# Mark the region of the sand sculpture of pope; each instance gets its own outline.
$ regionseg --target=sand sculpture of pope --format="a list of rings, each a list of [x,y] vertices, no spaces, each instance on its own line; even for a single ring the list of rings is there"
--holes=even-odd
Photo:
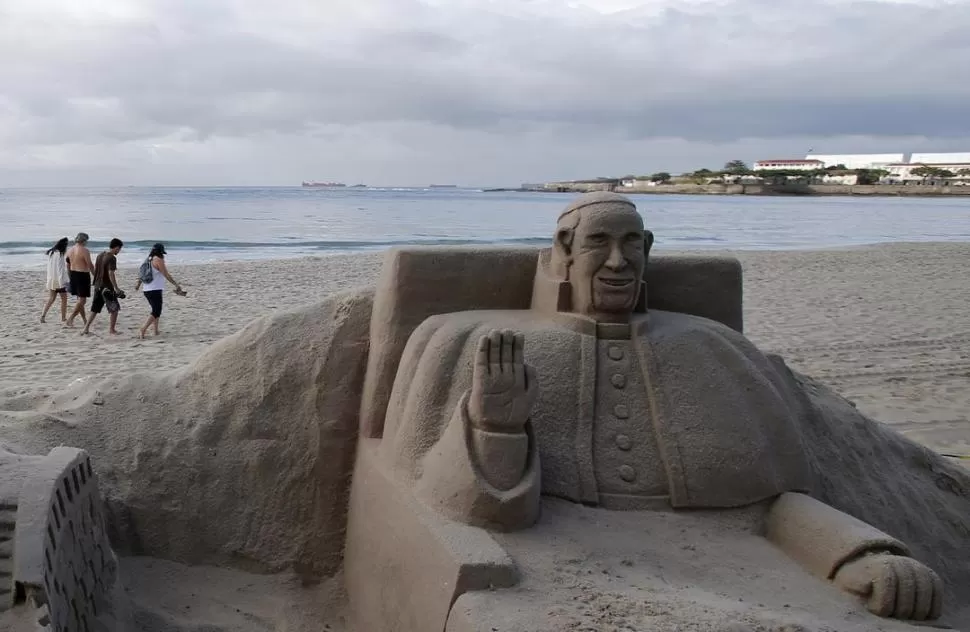
[[[742,334],[710,319],[646,308],[643,273],[653,240],[631,200],[617,194],[595,193],[581,197],[559,217],[553,247],[539,263],[530,310],[465,311],[430,317],[413,332],[403,353],[388,407],[380,455],[407,481],[417,499],[452,519],[496,532],[526,529],[540,519],[540,494],[615,510],[731,508],[768,503],[765,535],[809,571],[862,598],[871,612],[881,616],[921,620],[940,616],[943,589],[935,572],[910,557],[902,542],[807,495],[810,470],[801,445],[794,391],[772,360],[756,349]]]

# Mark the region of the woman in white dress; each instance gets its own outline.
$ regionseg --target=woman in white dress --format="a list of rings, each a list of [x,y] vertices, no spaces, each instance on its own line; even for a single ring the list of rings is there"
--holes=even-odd
[[[58,296],[60,296],[62,322],[66,322],[67,302],[67,287],[70,280],[65,257],[69,241],[66,236],[56,242],[54,246],[47,251],[48,256],[46,285],[49,295],[47,303],[42,312],[41,323],[46,322],[46,316]]]

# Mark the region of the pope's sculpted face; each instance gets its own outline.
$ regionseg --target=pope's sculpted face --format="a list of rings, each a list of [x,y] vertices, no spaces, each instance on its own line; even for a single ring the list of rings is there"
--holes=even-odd
[[[573,309],[601,321],[610,322],[626,322],[636,306],[647,256],[642,218],[630,205],[600,204],[581,209],[578,223],[572,231],[569,245],[565,248],[568,253],[568,276],[573,289]],[[561,231],[557,239],[564,237]]]

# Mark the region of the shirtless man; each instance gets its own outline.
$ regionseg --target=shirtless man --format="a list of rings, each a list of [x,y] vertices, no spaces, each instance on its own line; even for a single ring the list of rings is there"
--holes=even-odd
[[[74,328],[74,320],[78,315],[86,325],[87,319],[85,308],[87,300],[91,295],[91,277],[94,267],[90,252],[86,245],[89,240],[88,234],[81,232],[76,236],[74,245],[68,250],[66,257],[69,273],[72,294],[77,297],[77,305],[67,320],[66,325]]]

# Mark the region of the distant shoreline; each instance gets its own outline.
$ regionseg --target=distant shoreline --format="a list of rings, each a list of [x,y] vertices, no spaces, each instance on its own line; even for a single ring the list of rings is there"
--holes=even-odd
[[[970,197],[970,186],[878,185],[810,185],[772,186],[757,184],[680,184],[643,187],[610,187],[593,183],[560,184],[541,189],[527,188],[496,188],[482,189],[486,193],[510,192],[521,193],[557,193],[574,194],[600,190],[611,190],[623,194],[650,195],[744,196],[787,197],[904,197],[923,198],[946,197]]]

